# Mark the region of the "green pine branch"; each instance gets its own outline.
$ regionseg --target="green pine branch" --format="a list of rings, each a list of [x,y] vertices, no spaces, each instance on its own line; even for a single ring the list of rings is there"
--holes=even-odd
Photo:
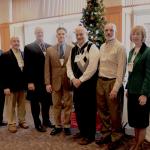
[[[85,8],[83,8],[83,14],[81,20],[81,22],[85,28],[89,31],[89,40],[93,42],[98,46],[96,47],[100,47],[102,43],[104,43],[105,38],[104,37],[104,27],[106,23],[106,21],[104,17],[104,9],[103,0],[100,0],[98,4],[98,1],[96,0],[87,0],[87,7]]]

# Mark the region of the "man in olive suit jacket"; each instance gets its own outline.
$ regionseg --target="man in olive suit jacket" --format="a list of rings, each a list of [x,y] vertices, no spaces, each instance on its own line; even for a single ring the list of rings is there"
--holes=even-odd
[[[66,64],[72,47],[70,46],[65,43],[65,39],[67,32],[65,28],[61,27],[59,27],[56,32],[57,32],[57,34],[58,44],[52,47],[50,47],[47,49],[45,61],[45,81],[47,92],[52,92],[53,108],[54,114],[55,128],[51,131],[50,135],[54,135],[59,133],[62,131],[61,114],[62,108],[62,104],[64,107],[64,121],[63,125],[64,127],[64,131],[65,135],[70,135],[70,117],[72,105],[72,100],[70,90],[70,82],[68,78],[67,77],[66,68]],[[63,101],[64,105],[62,103]]]

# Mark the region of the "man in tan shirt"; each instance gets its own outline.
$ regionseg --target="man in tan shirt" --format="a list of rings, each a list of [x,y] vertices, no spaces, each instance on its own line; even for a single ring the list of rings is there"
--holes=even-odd
[[[67,30],[65,28],[61,27],[59,27],[56,32],[56,34],[58,42],[56,45],[48,48],[46,53],[45,64],[45,80],[46,88],[47,92],[52,92],[53,110],[55,124],[55,128],[51,131],[50,135],[55,135],[61,132],[62,130],[61,114],[62,110],[62,102],[64,102],[63,107],[64,105],[64,116],[63,120],[64,120],[63,124],[64,130],[65,135],[70,135],[70,118],[72,106],[72,98],[70,90],[70,81],[68,77],[67,78],[66,68],[66,64],[72,47],[66,44],[65,39],[67,34]]]
[[[22,53],[20,50],[20,41],[18,37],[12,37],[10,41],[11,41],[11,49],[7,52],[2,54],[2,64],[3,70],[2,74],[3,80],[3,85],[6,102],[6,108],[8,123],[8,130],[13,133],[17,132],[16,123],[16,113],[15,115],[16,106],[17,104],[17,110],[18,122],[20,127],[26,129],[28,128],[28,126],[25,121],[25,113],[26,115],[25,106],[25,87],[24,68],[24,62]]]
[[[122,136],[121,129],[121,116],[122,112],[121,108],[121,104],[119,101],[120,91],[123,87],[122,86],[125,73],[126,63],[126,54],[125,49],[120,42],[116,39],[115,34],[116,30],[116,26],[112,23],[108,23],[105,27],[104,32],[106,40],[106,42],[101,46],[100,51],[99,75],[99,77],[97,83],[97,106],[99,114],[101,119],[102,125],[102,131],[101,129],[102,136],[99,141],[97,141],[98,144],[118,141]]]

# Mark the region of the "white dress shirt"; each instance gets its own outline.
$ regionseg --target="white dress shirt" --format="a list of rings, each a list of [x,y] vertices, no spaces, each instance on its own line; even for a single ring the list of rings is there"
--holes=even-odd
[[[24,61],[20,50],[18,50],[12,49],[13,52],[17,60],[18,66],[19,66],[22,71],[24,66]]]

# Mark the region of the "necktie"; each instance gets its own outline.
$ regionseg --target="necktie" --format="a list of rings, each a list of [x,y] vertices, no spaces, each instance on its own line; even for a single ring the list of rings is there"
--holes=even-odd
[[[64,57],[64,53],[63,44],[61,44],[60,47],[60,59],[62,59]]]
[[[45,48],[44,43],[41,43],[40,45],[42,52],[45,52]]]

